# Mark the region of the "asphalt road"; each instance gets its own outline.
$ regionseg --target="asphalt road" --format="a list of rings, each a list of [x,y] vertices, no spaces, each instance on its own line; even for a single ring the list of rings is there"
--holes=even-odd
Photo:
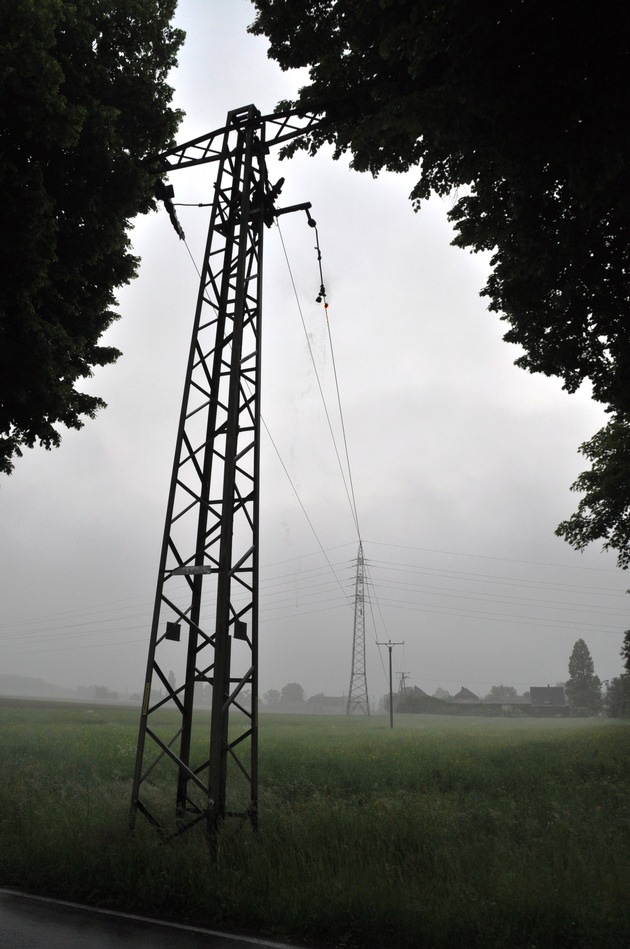
[[[85,906],[0,889],[0,949],[254,949],[259,946],[268,949],[298,949],[287,944],[252,937],[234,936],[216,931],[179,925],[167,924],[142,917],[93,909]]]

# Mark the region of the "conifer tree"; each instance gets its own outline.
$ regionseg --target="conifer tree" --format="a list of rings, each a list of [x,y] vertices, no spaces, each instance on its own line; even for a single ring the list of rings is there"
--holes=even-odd
[[[592,712],[600,711],[601,703],[601,682],[594,672],[594,665],[589,649],[583,639],[578,639],[574,645],[569,661],[569,679],[566,683],[566,690],[569,703],[572,709],[586,709]]]

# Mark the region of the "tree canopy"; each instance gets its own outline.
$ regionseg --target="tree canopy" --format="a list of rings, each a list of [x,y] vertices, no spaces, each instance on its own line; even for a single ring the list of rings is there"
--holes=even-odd
[[[589,650],[584,640],[580,638],[575,642],[569,661],[569,679],[566,684],[566,690],[571,708],[583,708],[595,711],[599,709],[601,704],[601,681],[594,673],[594,664]]]
[[[580,452],[592,463],[591,469],[580,474],[571,489],[583,493],[576,512],[558,526],[556,533],[578,550],[582,550],[592,541],[602,541],[604,549],[617,550],[618,565],[625,570],[630,564],[630,421],[618,414],[591,439],[580,447]]]
[[[483,293],[508,326],[504,339],[523,348],[516,364],[530,371],[559,377],[569,393],[588,380],[595,398],[619,415],[630,418],[630,123],[630,9],[607,0],[594,11],[566,0],[481,0],[473,5],[462,0],[318,0],[304,5],[285,0],[253,0],[258,14],[250,29],[269,38],[269,53],[284,69],[309,67],[309,78],[294,106],[323,108],[322,124],[305,140],[297,139],[288,149],[307,148],[312,154],[326,143],[332,144],[336,158],[348,152],[354,169],[371,172],[419,170],[411,196],[416,206],[432,193],[455,196],[450,214],[459,247],[492,252],[492,271]]]
[[[166,80],[184,36],[170,25],[177,0],[46,0],[0,0],[0,131],[2,138],[0,173],[4,212],[0,283],[0,471],[10,472],[21,447],[40,443],[48,448],[60,444],[59,423],[77,429],[105,403],[99,398],[80,391],[76,384],[91,375],[93,367],[113,363],[120,352],[98,343],[104,331],[116,319],[114,290],[133,278],[137,265],[127,233],[132,218],[154,206],[155,173],[142,165],[143,157],[163,150],[172,143],[181,115],[169,106],[173,92]]]
[[[508,701],[518,697],[517,690],[511,686],[498,685],[500,686],[493,685],[490,690],[490,691],[485,697],[485,701],[493,702]]]
[[[608,683],[605,698],[605,705],[608,716],[612,718],[626,719],[630,718],[630,675],[624,674],[615,678]]]
[[[376,174],[383,169],[402,171],[418,166],[419,180],[411,195],[415,201],[465,188],[451,212],[460,246],[492,251],[494,269],[484,293],[510,326],[506,338],[526,349],[519,363],[528,369],[562,377],[569,392],[590,378],[598,400],[630,408],[628,309],[628,251],[630,196],[630,130],[627,120],[630,104],[630,12],[605,1],[596,14],[571,2],[482,0],[472,8],[465,0],[325,0],[299,5],[287,0],[254,0],[258,13],[251,30],[270,39],[270,55],[284,68],[310,67],[310,83],[301,89],[297,105],[324,107],[325,120],[306,143],[298,139],[293,147],[315,150],[325,142],[333,143],[336,157],[350,151],[353,167]]]
[[[281,689],[281,701],[286,704],[302,704],[305,699],[305,693],[303,687],[298,683],[292,682],[294,683],[288,683]]]
[[[624,672],[619,676],[612,679],[608,682],[604,702],[609,717],[618,718],[630,718],[630,630],[626,630],[624,634],[624,641],[620,652],[624,665]]]

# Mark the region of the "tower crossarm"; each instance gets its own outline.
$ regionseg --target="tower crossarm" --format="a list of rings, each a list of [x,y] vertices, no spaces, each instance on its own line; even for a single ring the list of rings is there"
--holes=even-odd
[[[307,134],[322,123],[322,114],[316,111],[289,110],[263,116],[251,105],[229,113],[230,121],[228,125],[171,148],[146,160],[147,164],[159,166],[163,173],[221,160],[222,145],[227,131],[240,127],[245,128],[252,125],[265,128],[265,152],[272,146],[286,143],[296,137]]]
[[[286,143],[296,137],[307,134],[322,124],[324,120],[321,111],[313,110],[309,111],[289,110],[290,111],[268,114],[261,119],[266,125],[266,143],[267,147]]]

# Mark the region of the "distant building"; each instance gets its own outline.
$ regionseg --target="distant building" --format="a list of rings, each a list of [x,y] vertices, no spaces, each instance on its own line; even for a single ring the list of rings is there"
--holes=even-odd
[[[530,687],[530,704],[527,714],[536,717],[568,717],[570,714],[570,708],[566,701],[564,689],[562,686]]]
[[[561,707],[566,706],[566,698],[563,686],[546,687],[530,687],[530,701],[532,705],[539,706],[550,706]]]
[[[310,712],[314,713],[337,714],[345,714],[347,703],[347,697],[343,696],[326,696],[322,693],[309,697],[305,704]]]
[[[400,712],[445,714],[448,710],[448,704],[442,700],[429,695],[415,685],[414,687],[405,689],[404,693],[399,693],[394,698],[395,705],[394,708]]]
[[[479,703],[480,701],[479,697],[465,687],[462,687],[459,692],[450,699],[450,703],[457,703],[461,704],[468,703]]]

